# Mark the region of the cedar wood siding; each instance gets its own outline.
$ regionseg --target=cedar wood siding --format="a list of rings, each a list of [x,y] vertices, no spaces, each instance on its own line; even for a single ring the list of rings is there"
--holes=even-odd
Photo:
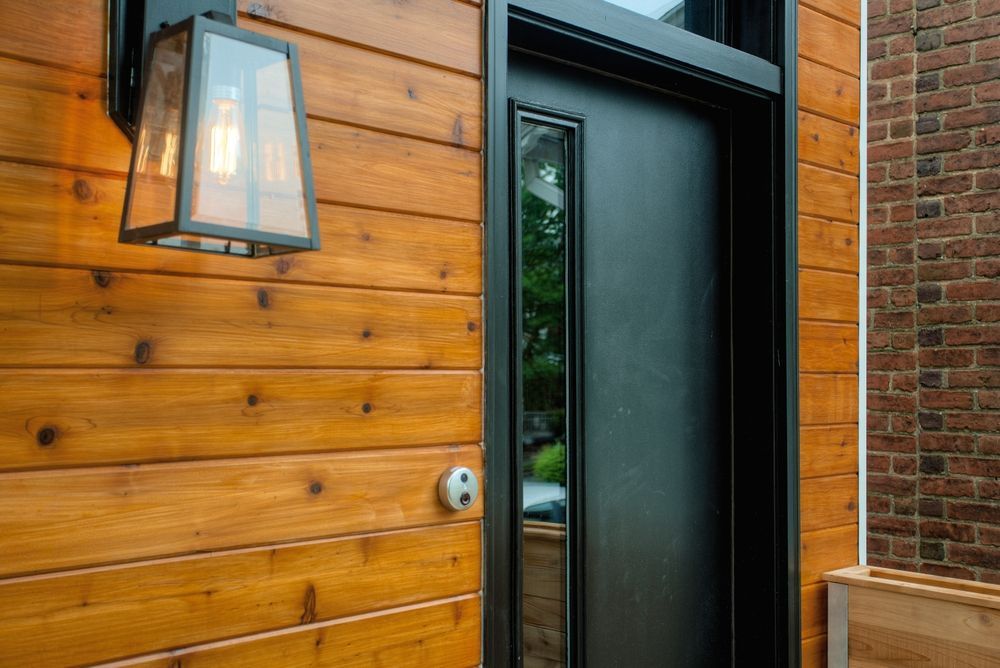
[[[800,402],[800,499],[803,667],[826,666],[826,585],[820,581],[823,571],[858,563],[858,376],[859,160],[865,157],[859,153],[860,59],[860,3],[856,0],[811,0],[799,2],[798,139]]]
[[[475,666],[480,662],[481,500],[469,513],[448,513],[436,499],[437,476],[451,464],[482,469],[482,9],[478,2],[455,0],[275,0],[240,4],[239,25],[299,44],[323,250],[257,261],[120,245],[116,240],[131,146],[105,112],[107,0],[0,1],[0,420],[0,665],[50,666],[123,660],[140,666],[309,665]]]
[[[149,666],[244,665],[249,655],[262,665],[364,664],[376,657],[391,665],[476,665],[480,659],[481,504],[462,516],[443,512],[433,494],[437,473],[453,463],[482,466],[482,161],[481,6],[465,0],[278,0],[241,4],[240,25],[299,44],[324,250],[258,261],[124,246],[115,241],[131,146],[105,114],[106,0],[53,0],[42,14],[26,0],[0,2],[0,348],[0,532],[7,546],[0,557],[0,656],[17,665],[118,660]],[[857,563],[857,384],[859,5],[853,0],[811,0],[799,7],[799,188],[803,638],[805,666],[822,665],[825,653],[825,570]]]

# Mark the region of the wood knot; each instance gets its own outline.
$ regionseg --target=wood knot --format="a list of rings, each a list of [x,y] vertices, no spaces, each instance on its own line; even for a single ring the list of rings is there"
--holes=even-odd
[[[371,331],[367,329],[366,329],[362,331],[362,337],[366,339],[371,337]]]
[[[268,292],[264,289],[259,289],[257,293],[257,301],[259,306],[264,309],[269,308],[270,303],[269,300],[269,296]]]
[[[275,264],[276,272],[280,275],[286,274],[292,267],[292,263],[286,258],[279,258]]]
[[[366,242],[370,241],[371,237],[370,233],[366,232],[365,232],[361,234],[361,239]]]
[[[72,186],[73,194],[79,201],[83,202],[91,200],[93,197],[93,190],[89,183],[82,179],[76,179]]]
[[[310,583],[307,588],[303,604],[303,613],[300,619],[301,624],[306,624],[314,622],[316,618],[316,594],[315,587]]]
[[[139,364],[145,364],[151,359],[151,350],[152,348],[150,343],[146,341],[141,341],[135,346],[134,353],[135,361]]]
[[[36,435],[38,444],[43,447],[48,447],[52,445],[56,439],[57,435],[57,431],[54,427],[46,426],[39,430]]]
[[[855,510],[856,506],[855,502],[852,500],[847,504],[847,508],[850,512],[851,511]]]
[[[413,89],[412,87],[408,87],[407,90],[407,94],[410,99],[417,99],[417,95]]]
[[[111,273],[104,271],[92,271],[92,277],[94,282],[98,287],[105,288],[111,283]]]
[[[249,406],[254,406],[258,404],[259,400],[259,399],[256,395],[252,394],[251,394],[247,397],[246,401]]]
[[[363,413],[367,414],[371,412],[373,408],[371,404],[369,403],[365,403],[362,405],[362,409]]]
[[[475,322],[469,321],[467,324],[467,331],[472,332],[476,331],[478,326]]]
[[[442,280],[447,278],[448,277],[448,273],[447,269],[441,269],[439,273],[439,276]]]
[[[309,490],[311,494],[315,495],[319,495],[323,490],[323,486],[321,482],[315,481],[310,484]]]

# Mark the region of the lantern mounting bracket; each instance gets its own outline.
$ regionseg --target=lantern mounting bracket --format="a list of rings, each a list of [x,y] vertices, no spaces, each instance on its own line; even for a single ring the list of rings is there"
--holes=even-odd
[[[141,96],[142,81],[150,36],[157,31],[196,15],[208,14],[213,19],[234,24],[237,13],[236,0],[171,0],[167,3],[160,0],[110,0],[109,12],[108,69],[108,114],[130,139],[134,139]]]

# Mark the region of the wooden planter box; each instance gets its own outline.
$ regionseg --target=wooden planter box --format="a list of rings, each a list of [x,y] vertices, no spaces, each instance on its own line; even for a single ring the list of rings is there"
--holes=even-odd
[[[829,583],[828,664],[830,668],[872,668],[878,666],[934,668],[941,667],[983,668],[1000,666],[1000,586],[874,567],[856,566],[824,574],[824,579]]]

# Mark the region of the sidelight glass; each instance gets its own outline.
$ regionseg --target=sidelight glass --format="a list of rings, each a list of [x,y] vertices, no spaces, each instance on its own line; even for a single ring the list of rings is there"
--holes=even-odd
[[[567,279],[568,175],[569,133],[566,129],[522,120],[519,125],[520,155],[519,167],[520,337],[520,381],[522,488],[523,566],[522,573],[523,653],[525,664],[566,665],[567,555],[567,458],[569,446],[567,412],[567,364],[568,338]]]

